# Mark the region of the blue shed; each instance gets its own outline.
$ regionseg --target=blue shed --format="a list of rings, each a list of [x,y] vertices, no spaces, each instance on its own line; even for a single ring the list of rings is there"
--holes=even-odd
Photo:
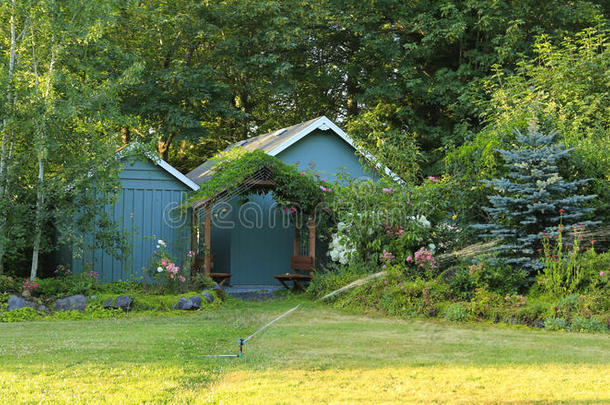
[[[290,271],[291,258],[296,251],[295,244],[295,232],[291,224],[276,207],[271,194],[262,195],[249,195],[245,203],[236,198],[221,205],[216,205],[210,208],[212,218],[210,249],[213,259],[213,272],[231,274],[232,285],[265,286],[277,284],[272,276]],[[302,169],[313,168],[329,181],[334,180],[337,173],[342,171],[355,178],[370,178],[375,171],[383,170],[390,176],[397,178],[390,170],[378,164],[370,154],[357,148],[352,139],[325,116],[242,141],[230,146],[227,150],[239,147],[247,151],[261,150],[289,164],[295,164]],[[188,178],[198,185],[213,177],[213,161],[208,161],[187,174]],[[317,259],[323,259],[324,253],[319,245]]]
[[[189,192],[199,189],[197,185],[166,162],[152,154],[147,157],[139,158],[127,151],[121,156],[122,169],[119,174],[121,189],[115,204],[106,206],[105,210],[120,228],[127,233],[130,246],[130,254],[118,259],[98,248],[85,250],[70,249],[66,263],[76,273],[84,271],[94,271],[98,273],[102,282],[133,279],[142,276],[142,269],[150,266],[152,257],[159,239],[166,241],[168,250],[180,266],[186,260],[188,251],[191,250],[191,215],[180,208],[187,202]],[[84,235],[85,240],[91,244],[93,235]]]

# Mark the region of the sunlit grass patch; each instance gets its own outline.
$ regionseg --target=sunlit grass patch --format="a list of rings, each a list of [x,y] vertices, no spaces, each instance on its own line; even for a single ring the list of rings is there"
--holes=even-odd
[[[567,366],[554,364],[546,365],[491,367],[441,365],[437,366],[342,369],[316,371],[308,370],[271,370],[254,372],[241,370],[228,373],[218,382],[214,384],[207,400],[214,403],[240,404],[299,403],[331,403],[335,404],[360,402],[365,403],[530,403],[584,402],[610,403],[610,366]]]

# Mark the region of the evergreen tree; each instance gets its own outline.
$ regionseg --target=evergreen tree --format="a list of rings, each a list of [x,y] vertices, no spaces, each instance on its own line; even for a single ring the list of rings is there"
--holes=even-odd
[[[499,150],[506,163],[507,175],[502,178],[483,181],[495,190],[496,194],[487,197],[492,206],[483,208],[491,218],[490,223],[472,226],[480,232],[479,236],[483,238],[502,239],[501,244],[495,248],[508,264],[532,270],[540,269],[541,265],[537,258],[543,233],[557,233],[559,225],[594,226],[595,222],[586,219],[592,208],[584,207],[585,203],[595,198],[595,195],[580,195],[577,190],[591,179],[584,179],[568,182],[559,174],[558,163],[569,156],[571,149],[567,149],[563,144],[555,142],[555,132],[544,134],[538,131],[535,121],[533,121],[526,135],[515,129],[517,145],[513,150]]]

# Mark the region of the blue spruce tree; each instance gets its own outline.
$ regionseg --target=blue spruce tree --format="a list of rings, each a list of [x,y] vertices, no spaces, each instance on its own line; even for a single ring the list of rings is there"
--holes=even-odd
[[[513,150],[498,150],[505,161],[505,168],[509,171],[504,178],[485,181],[497,193],[488,197],[491,207],[484,208],[491,218],[491,223],[474,225],[482,238],[501,239],[500,245],[494,247],[506,263],[532,271],[542,268],[537,250],[541,247],[543,233],[552,234],[558,232],[558,224],[592,226],[598,224],[586,219],[593,209],[584,207],[585,203],[595,198],[595,195],[580,195],[577,190],[591,179],[567,182],[559,173],[557,163],[568,157],[571,151],[561,144],[555,142],[555,133],[543,134],[538,131],[535,121],[531,123],[527,135],[515,130],[517,145]]]

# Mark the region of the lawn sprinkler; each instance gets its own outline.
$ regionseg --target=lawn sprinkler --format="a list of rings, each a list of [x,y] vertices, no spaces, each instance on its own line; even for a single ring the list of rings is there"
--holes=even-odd
[[[202,357],[220,357],[239,358],[243,356],[243,348],[246,343],[256,335],[269,327],[274,323],[279,320],[285,317],[300,307],[298,304],[297,306],[289,310],[283,314],[274,319],[259,329],[245,339],[238,339],[237,342],[239,345],[239,354],[224,354],[206,355],[202,355]]]
[[[238,339],[237,342],[239,345],[239,354],[222,354],[202,355],[202,357],[219,357],[238,358],[243,357],[243,348],[246,343],[259,333],[271,326],[274,323],[287,316],[301,306],[297,304],[297,306],[289,310],[271,321],[256,331],[251,335],[245,339]],[[386,271],[381,271],[355,281],[316,300],[316,302],[323,301],[345,291],[365,284],[371,281],[386,275]]]

